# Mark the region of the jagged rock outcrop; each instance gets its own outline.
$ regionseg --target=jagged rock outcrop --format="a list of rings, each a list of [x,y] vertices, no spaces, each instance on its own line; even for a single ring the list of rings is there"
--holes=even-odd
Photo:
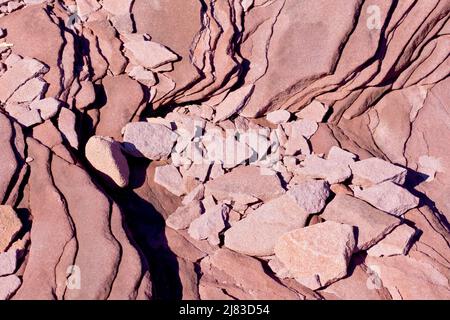
[[[450,229],[449,70],[450,2],[443,0],[414,1],[312,0],[191,0],[83,0],[46,1],[0,0],[0,299],[388,299],[450,299]]]

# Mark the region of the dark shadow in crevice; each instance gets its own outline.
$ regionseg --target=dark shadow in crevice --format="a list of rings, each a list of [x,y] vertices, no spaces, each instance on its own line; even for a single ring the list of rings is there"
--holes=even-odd
[[[445,216],[438,209],[435,202],[431,199],[424,193],[417,190],[416,187],[425,182],[429,177],[428,175],[415,171],[409,168],[404,168],[408,170],[407,171],[406,181],[405,182],[404,187],[415,196],[419,198],[420,201],[418,207],[419,208],[423,206],[428,206],[444,227],[448,230],[450,230],[450,226],[449,222]]]
[[[86,162],[86,167],[90,174],[101,186],[105,191],[119,206],[122,210],[127,230],[131,234],[132,240],[146,260],[149,270],[152,282],[152,298],[158,300],[182,300],[182,286],[179,274],[179,267],[176,255],[170,250],[167,239],[165,235],[165,221],[163,215],[159,212],[156,209],[148,199],[144,199],[133,190],[137,188],[142,187],[146,184],[147,169],[151,162],[145,159],[129,158],[130,174],[130,185],[124,189],[119,189],[104,181],[99,174],[90,168]]]

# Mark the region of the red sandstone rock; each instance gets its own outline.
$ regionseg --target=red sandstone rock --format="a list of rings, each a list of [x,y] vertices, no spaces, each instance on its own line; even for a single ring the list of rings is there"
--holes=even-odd
[[[0,299],[395,299],[449,299],[449,216],[449,115],[448,1],[278,0],[193,1],[177,0],[120,0],[0,1],[0,207],[14,209],[20,219],[0,219]],[[81,276],[81,288],[76,288],[78,272]]]

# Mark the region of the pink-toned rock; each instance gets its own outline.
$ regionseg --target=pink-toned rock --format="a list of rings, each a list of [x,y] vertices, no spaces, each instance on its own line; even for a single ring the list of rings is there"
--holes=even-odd
[[[0,252],[4,252],[7,249],[11,242],[18,233],[22,227],[22,224],[15,211],[11,206],[5,205],[0,205]]]
[[[407,190],[389,181],[387,181],[380,184],[361,190],[357,188],[354,191],[355,197],[359,198],[369,203],[379,209],[394,215],[399,216],[403,215],[407,211],[418,206],[419,203],[419,199],[413,195]]]
[[[115,183],[118,187],[125,187],[128,185],[129,177],[129,169],[126,157],[122,154],[121,144],[108,137],[94,136],[88,140],[85,149],[85,155],[90,164],[97,170]]]
[[[300,136],[302,136],[307,139],[309,139],[318,129],[318,124],[314,121],[307,119],[300,119],[293,122],[286,123],[282,125],[283,128],[289,139],[295,139]]]
[[[8,103],[5,108],[9,115],[17,120],[21,124],[26,127],[31,127],[42,122],[43,121],[38,110],[30,110],[26,104],[10,104]]]
[[[61,102],[54,98],[45,98],[45,99],[33,101],[29,106],[31,110],[38,110],[42,119],[47,120],[55,116],[58,112],[61,106]]]
[[[189,227],[188,232],[191,237],[197,240],[203,240],[207,239],[212,245],[218,245],[220,242],[218,234],[226,227],[226,223],[230,209],[227,205],[223,204],[217,204],[219,205],[210,208],[206,208],[205,213],[199,217],[192,221]]]
[[[378,158],[371,158],[359,161],[354,163],[350,164],[353,176],[352,183],[356,185],[369,186],[374,184],[378,184],[386,181],[390,181],[399,184],[403,184],[405,181],[407,170],[401,167],[392,164],[388,162]]]
[[[108,11],[114,14],[115,15],[121,15],[127,13],[129,13],[131,9],[131,3],[134,1],[130,0],[104,0],[102,4],[103,8]]]
[[[32,78],[23,85],[24,86],[19,87],[9,99],[8,102],[11,103],[19,103],[30,102],[36,99],[41,99],[43,94],[47,87],[47,83],[43,80],[39,78]]]
[[[414,238],[417,233],[417,230],[405,224],[404,224],[397,227],[383,239],[368,250],[367,249],[367,254],[371,256],[379,257],[383,256],[406,255],[409,249],[413,243]]]
[[[97,38],[97,46],[99,47],[102,57],[108,62],[108,67],[112,74],[116,76],[122,74],[127,64],[127,61],[122,52],[123,43],[117,36],[117,32],[107,19],[105,17],[98,19],[89,19],[87,23],[84,24],[85,27],[91,29]]]
[[[324,179],[330,183],[330,184],[334,184],[342,182],[346,180],[351,176],[351,172],[350,168],[347,164],[338,162],[334,160],[323,159],[315,155],[309,155],[302,163],[302,167],[298,167],[295,171],[295,173],[304,176],[312,178],[317,178]]]
[[[320,180],[308,180],[301,183],[292,186],[286,194],[294,199],[298,206],[308,213],[312,214],[320,212],[325,207],[326,201],[330,193],[329,185],[326,181]]]
[[[76,117],[75,113],[70,110],[66,108],[61,108],[58,119],[58,127],[61,132],[72,148],[78,149],[79,142],[78,139],[78,135],[76,129]]]
[[[102,79],[102,83],[106,96],[106,104],[99,109],[100,113],[100,120],[95,129],[96,134],[98,135],[111,137],[118,141],[122,136],[123,131],[122,130],[133,118],[139,115],[140,108],[145,101],[143,89],[140,83],[124,74],[117,76],[107,76]]]
[[[139,40],[128,41],[124,43],[124,47],[130,52],[131,57],[135,59],[137,63],[148,69],[154,69],[164,65],[171,62],[178,60],[178,56],[164,46],[156,42],[151,41],[147,41],[143,39]]]
[[[136,157],[145,157],[152,160],[157,160],[168,157],[172,151],[172,148],[176,140],[177,135],[165,126],[146,122],[134,122],[126,125],[124,129],[124,142],[123,144],[126,152]]]
[[[90,106],[95,100],[96,97],[95,90],[93,83],[87,80],[85,81],[80,82],[80,89],[77,93],[75,97],[75,102],[76,108],[80,109],[78,110],[83,110]]]
[[[283,264],[288,270],[292,277],[307,286],[315,283],[309,279],[315,279],[320,287],[325,286],[334,282],[347,275],[347,267],[356,244],[353,227],[330,221],[303,228],[294,230],[285,234],[279,238],[275,247],[275,255]]]
[[[198,279],[198,275],[196,271],[196,265],[189,261],[187,261],[182,258],[178,258],[177,260],[178,276],[179,274],[182,290],[182,300],[199,300],[200,298],[199,294]]]
[[[203,246],[198,245],[198,241],[196,241],[190,237],[187,233],[181,233],[176,231],[169,227],[165,227],[165,237],[167,241],[167,245],[169,249],[179,257],[191,262],[196,262],[208,255],[209,250],[207,246]]]
[[[157,82],[155,75],[152,71],[146,70],[144,67],[140,66],[134,66],[128,73],[128,75],[132,78],[149,87],[154,86]]]
[[[319,123],[323,120],[325,116],[329,109],[329,107],[328,107],[316,100],[315,100],[295,114],[298,118],[311,120]]]
[[[385,300],[390,298],[388,293],[386,293],[387,290],[382,287],[375,287],[370,285],[372,276],[370,272],[366,272],[363,267],[359,265],[355,267],[350,276],[333,283],[319,292],[326,300],[331,299],[354,300]]]
[[[338,194],[327,206],[321,216],[324,219],[328,221],[333,221],[357,227],[357,250],[366,250],[386,236],[391,231],[400,224],[400,220],[395,217],[373,207],[367,203],[351,196]]]
[[[288,122],[291,116],[290,112],[286,110],[276,110],[278,111],[273,111],[267,114],[266,117],[267,121],[274,124],[280,124]]]
[[[344,184],[334,184],[330,186],[330,189],[333,193],[338,194],[345,194],[351,196],[353,196],[353,192],[349,187]]]
[[[199,184],[198,186],[193,189],[184,197],[182,203],[184,204],[182,205],[187,205],[194,201],[203,199],[204,195],[204,192],[205,188],[204,184]]]
[[[186,205],[180,207],[174,212],[166,219],[166,225],[176,230],[187,229],[192,222],[194,220],[198,218],[202,215],[203,209],[199,200],[195,200]]]
[[[281,145],[284,149],[285,147],[284,153],[283,151],[284,156],[294,156],[300,154],[307,155],[311,154],[311,152],[309,144],[306,138],[300,135],[294,138],[289,138],[287,142]]]
[[[208,181],[205,186],[205,195],[212,195],[218,200],[234,200],[243,203],[245,202],[252,203],[258,200],[267,201],[278,197],[285,192],[278,177],[274,175],[263,175],[258,167],[252,166],[244,166],[236,168],[227,174],[218,177],[211,181]]]
[[[216,113],[214,118],[214,122],[217,122],[225,120],[237,113],[243,108],[248,98],[253,92],[253,85],[249,85],[232,92],[218,105],[216,107]]]
[[[328,153],[327,160],[332,160],[342,164],[345,163],[349,165],[355,162],[355,161],[357,157],[356,155],[352,153],[342,149],[336,146],[332,146],[329,151]]]
[[[202,284],[218,288],[229,296],[245,300],[279,300],[300,300],[299,294],[282,285],[266,274],[259,260],[225,249],[219,249],[214,254],[203,259],[200,264],[203,275],[201,281]]]
[[[209,163],[205,163],[199,164],[194,163],[188,168],[190,169],[185,170],[182,168],[180,169],[183,176],[184,177],[191,177],[196,179],[203,183],[205,182],[208,176],[208,174],[210,170],[211,165]]]
[[[4,277],[0,277],[0,300],[8,300],[17,290],[20,286],[21,282],[20,278],[15,275],[11,275]]]
[[[74,243],[73,224],[67,212],[67,202],[63,200],[60,191],[55,187],[53,178],[59,179],[59,176],[52,176],[50,162],[63,161],[57,156],[51,157],[50,150],[32,138],[27,138],[27,154],[34,159],[29,165],[30,169],[28,196],[29,209],[33,214],[33,223],[30,239],[33,244],[28,256],[25,269],[22,276],[23,284],[14,299],[54,299],[58,287],[55,268],[58,263],[62,266],[64,283],[67,277],[66,270],[67,266],[73,264],[73,260],[69,261],[62,260],[63,252],[67,249],[65,255],[69,256]],[[76,201],[80,203],[80,200],[90,196],[89,185],[82,184],[82,192]],[[94,212],[93,207],[97,201],[90,201],[91,208],[86,211]],[[74,186],[74,177],[70,175],[71,186]],[[42,197],[43,189],[47,197]],[[63,171],[65,176],[68,176],[67,172]],[[68,198],[66,193],[64,199]],[[89,222],[94,218],[91,216]]]
[[[88,18],[90,14],[100,9],[101,5],[97,2],[99,1],[91,0],[79,0],[81,1],[76,1],[77,9],[77,13],[80,18],[84,21]]]
[[[0,101],[4,103],[8,100],[19,87],[29,80],[39,75],[47,72],[48,68],[42,63],[37,60],[30,58],[23,58],[18,61],[11,66],[0,78]]]
[[[267,256],[274,254],[274,247],[279,237],[292,230],[304,227],[309,215],[303,208],[299,207],[296,201],[291,197],[287,195],[282,196],[267,202],[247,216],[243,219],[233,224],[231,228],[225,232],[225,246],[232,250],[249,255],[256,256]]]
[[[13,249],[11,249],[6,252],[0,253],[0,277],[7,275],[13,274],[16,270],[17,266],[17,250]]]
[[[158,166],[155,171],[154,182],[162,186],[172,193],[177,196],[181,196],[186,193],[186,191],[183,182],[182,177],[177,168],[172,165],[166,165],[162,166]]]
[[[385,257],[379,258],[368,256],[365,262],[367,266],[372,272],[374,277],[379,280],[374,283],[380,283],[380,279],[383,286],[387,288],[394,300],[414,300],[418,299],[425,300],[449,300],[450,294],[448,278],[432,265],[426,262],[419,261],[411,257],[399,255],[400,256]]]

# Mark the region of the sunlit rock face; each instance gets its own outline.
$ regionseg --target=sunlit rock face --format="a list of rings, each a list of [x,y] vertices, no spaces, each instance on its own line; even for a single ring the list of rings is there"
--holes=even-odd
[[[449,299],[450,154],[449,79],[448,41],[450,4],[443,0],[414,1],[310,0],[68,0],[62,1],[0,0],[0,300],[47,299],[69,300],[230,299]]]

